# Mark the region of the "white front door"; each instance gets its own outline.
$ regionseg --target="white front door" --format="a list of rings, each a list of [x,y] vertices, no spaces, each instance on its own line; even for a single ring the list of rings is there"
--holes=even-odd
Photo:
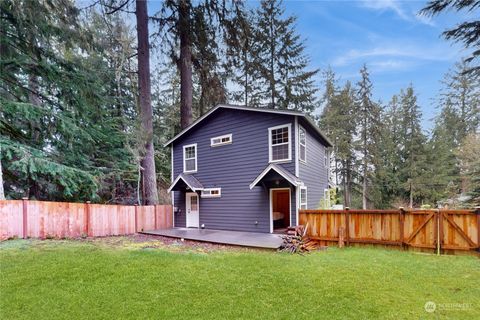
[[[199,226],[199,198],[197,193],[186,193],[186,227],[194,227],[198,228]]]

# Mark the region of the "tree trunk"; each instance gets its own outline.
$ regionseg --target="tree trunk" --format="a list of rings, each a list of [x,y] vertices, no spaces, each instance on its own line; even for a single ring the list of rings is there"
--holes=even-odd
[[[244,96],[244,102],[245,106],[248,106],[248,74],[249,70],[248,65],[247,49],[246,48],[244,51],[244,68],[245,84],[244,91],[245,89]],[[247,43],[247,47],[248,49],[248,41]]]
[[[362,207],[364,210],[367,209],[367,163],[365,159],[364,162],[364,169],[363,176],[362,195]]]
[[[413,208],[413,192],[412,183],[413,182],[409,181],[409,208]]]
[[[346,160],[346,174],[345,181],[346,179],[345,194],[345,205],[346,207],[350,207],[351,205],[351,165],[350,160]]]
[[[347,187],[346,182],[346,174],[345,171],[342,177],[343,190],[344,202],[344,207],[347,207],[348,205]]]
[[[150,63],[149,65],[149,43],[147,3],[143,0],[136,0],[137,37],[138,45],[138,67],[139,99],[142,135],[145,139],[145,154],[141,161],[143,188],[143,202],[147,205],[158,204],[158,196],[154,156],[153,133],[153,112],[151,102]]]
[[[29,99],[29,103],[37,107],[41,107],[41,99],[38,90],[39,90],[38,77],[33,74],[32,73],[29,77],[28,85],[29,89],[28,97]],[[28,192],[26,196],[30,198],[33,197],[37,200],[40,200],[40,189],[35,179],[33,179],[30,174],[28,178],[29,184]],[[40,137],[41,132],[39,128],[34,123],[32,124],[31,141],[36,145],[41,144]],[[37,58],[40,59],[40,57]]]
[[[275,76],[274,74],[275,70],[274,66],[275,52],[275,39],[273,39],[274,35],[274,26],[273,21],[274,20],[270,19],[270,36],[273,38],[271,39],[270,40],[270,82],[271,104],[270,108],[275,108]],[[271,6],[271,11],[273,11],[273,8],[274,4],[272,1]]]
[[[181,83],[180,111],[181,115],[181,128],[184,129],[192,123],[192,99],[193,95],[192,74],[192,59],[190,31],[190,7],[191,5],[189,0],[180,0],[179,7],[179,26],[178,30],[180,35],[180,59],[179,63]]]

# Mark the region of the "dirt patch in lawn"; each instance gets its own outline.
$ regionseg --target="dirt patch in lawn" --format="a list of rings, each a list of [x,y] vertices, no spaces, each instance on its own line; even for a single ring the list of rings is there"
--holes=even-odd
[[[83,240],[99,246],[105,246],[114,248],[133,249],[143,249],[147,250],[152,249],[166,249],[170,251],[183,251],[208,253],[210,252],[226,250],[232,251],[233,250],[247,250],[247,249],[239,247],[202,242],[196,241],[184,240],[160,236],[156,236],[140,234],[135,234],[135,235],[112,237],[107,237],[87,239]]]
[[[114,236],[90,238],[60,239],[48,239],[44,240],[36,239],[18,239],[8,240],[0,242],[0,249],[26,249],[30,247],[55,247],[67,243],[89,244],[95,247],[105,248],[139,250],[154,250],[161,249],[173,252],[181,252],[208,253],[220,251],[250,251],[254,250],[258,251],[263,249],[249,248],[196,241],[178,239],[166,237],[141,234],[136,234],[125,236]]]

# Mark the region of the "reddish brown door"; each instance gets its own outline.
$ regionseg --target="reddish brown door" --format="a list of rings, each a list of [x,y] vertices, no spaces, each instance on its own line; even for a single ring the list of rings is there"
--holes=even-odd
[[[272,190],[272,209],[274,228],[285,228],[290,226],[290,190]],[[281,219],[279,213],[281,213],[282,218]]]

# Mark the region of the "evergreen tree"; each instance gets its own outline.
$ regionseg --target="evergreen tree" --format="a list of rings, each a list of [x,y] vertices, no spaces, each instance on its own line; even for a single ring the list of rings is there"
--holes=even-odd
[[[372,188],[371,192],[374,205],[375,208],[390,208],[401,193],[399,171],[401,167],[401,161],[399,156],[401,152],[400,136],[401,134],[401,116],[398,96],[394,95],[388,105],[381,117],[378,140],[377,139],[378,149],[377,156],[374,161],[375,169],[372,179]]]
[[[168,0],[163,2],[160,10],[152,19],[158,23],[159,31],[157,35],[161,36],[161,46],[166,54],[171,58],[173,63],[178,67],[180,76],[181,127],[186,128],[193,120],[193,99],[194,93],[193,76],[195,54],[196,48],[198,53],[202,54],[203,63],[197,66],[207,66],[206,59],[214,58],[213,65],[218,53],[211,44],[206,51],[205,40],[221,39],[223,33],[235,31],[230,20],[239,11],[237,1],[233,1],[231,5],[224,1],[216,0],[204,0],[196,2],[189,0]],[[201,70],[199,80],[206,78],[207,83],[201,85],[207,89],[211,77],[205,77],[205,70]],[[218,78],[214,78],[217,88],[223,82]],[[215,54],[206,53],[212,49]],[[225,95],[223,87],[221,95]]]
[[[192,37],[195,44],[192,59],[194,70],[194,78],[198,79],[199,92],[198,99],[194,105],[196,104],[197,116],[201,116],[207,111],[218,104],[226,102],[226,75],[223,69],[223,63],[222,58],[224,55],[224,50],[219,47],[220,44],[216,38],[215,26],[210,23],[202,8],[194,8],[193,21],[194,30],[198,30]]]
[[[356,178],[357,166],[357,161],[353,141],[356,134],[355,117],[355,93],[349,81],[345,86],[338,91],[334,73],[328,70],[325,75],[326,77],[326,87],[324,100],[328,101],[323,110],[319,123],[320,128],[328,130],[328,135],[334,144],[332,156],[334,160],[335,168],[334,172],[336,176],[337,185],[341,185],[343,196],[343,202],[345,206],[352,206],[352,199],[353,185]]]
[[[260,75],[260,68],[258,68],[258,52],[260,44],[258,37],[259,33],[256,28],[255,19],[255,12],[250,10],[241,10],[231,23],[236,26],[237,31],[227,33],[227,64],[233,75],[231,79],[235,87],[231,93],[231,99],[247,106],[255,106],[261,104],[261,87],[259,83]]]
[[[315,96],[317,89],[314,84],[313,78],[319,70],[306,71],[309,60],[304,51],[305,47],[301,39],[295,32],[295,16],[284,17],[285,10],[281,0],[262,0],[256,14],[258,22],[257,38],[259,42],[258,57],[258,67],[260,71],[260,83],[263,89],[263,99],[271,108],[294,109],[309,112],[314,110],[316,102]]]
[[[471,62],[477,60],[477,63],[480,55],[480,20],[473,20],[469,21],[466,21],[459,24],[452,29],[443,32],[444,37],[449,40],[452,40],[456,42],[462,42],[465,48],[473,48],[473,51],[471,55],[466,61]],[[471,12],[479,9],[480,5],[479,0],[430,0],[420,12],[422,14],[433,16],[437,15],[445,11],[453,9],[458,12],[462,11]],[[480,65],[472,65],[465,71],[469,73],[475,73],[480,76]]]
[[[360,70],[361,80],[357,83],[356,102],[356,120],[358,128],[358,138],[356,142],[357,150],[362,156],[361,176],[362,186],[362,207],[366,210],[368,203],[368,186],[371,180],[373,160],[378,156],[378,138],[380,134],[380,128],[379,121],[381,114],[381,109],[377,104],[372,101],[372,86],[366,65]]]
[[[147,2],[143,0],[136,0],[136,23],[138,50],[137,54],[138,62],[138,88],[141,131],[144,142],[144,152],[141,163],[142,183],[142,196],[144,205],[151,205],[158,204],[158,195],[156,177],[156,171],[154,157],[153,132],[153,111],[151,101],[150,59],[149,37],[148,24]]]
[[[447,73],[443,81],[444,86],[441,92],[439,101],[442,108],[447,109],[446,113],[440,116],[449,116],[447,125],[450,124],[451,133],[454,137],[457,145],[470,133],[478,132],[480,125],[480,76],[471,73],[467,73],[469,66],[465,61],[456,64],[454,69]]]
[[[467,182],[468,188],[467,187],[468,192],[467,193],[470,197],[467,202],[468,207],[476,207],[480,206],[480,156],[479,158],[480,150],[480,134],[475,133],[471,133],[463,140],[460,146],[456,151],[457,157],[458,155],[461,170],[461,174]]]
[[[441,112],[436,118],[431,138],[427,146],[430,157],[429,161],[432,165],[429,168],[430,175],[429,184],[430,182],[429,190],[431,191],[430,198],[435,203],[452,193],[454,189],[460,192],[460,179],[458,161],[455,152],[458,146],[458,125],[460,121],[454,109],[447,99]]]
[[[116,178],[129,173],[132,164],[131,156],[126,149],[127,133],[118,129],[124,124],[123,119],[117,116],[117,105],[115,73],[104,61],[110,61],[109,56],[96,34],[84,24],[79,12],[72,2],[63,0],[45,2],[23,1],[1,1],[1,81],[0,142],[2,149],[1,157],[7,198],[18,198],[26,196],[38,199],[112,201]]]
[[[422,116],[413,87],[410,85],[406,90],[402,90],[400,95],[401,113],[401,151],[400,155],[402,160],[400,171],[401,180],[403,183],[404,189],[409,199],[409,207],[411,208],[422,199],[426,192],[426,186],[425,181],[428,181],[426,177],[427,159],[425,146],[427,137],[423,134],[420,121]]]
[[[326,135],[330,138],[334,145],[332,151],[331,157],[333,160],[334,165],[335,183],[338,187],[339,183],[339,169],[340,161],[337,156],[338,152],[336,140],[341,132],[336,132],[336,129],[341,127],[337,117],[338,111],[335,104],[333,103],[339,90],[338,85],[338,81],[335,74],[331,68],[329,68],[323,72],[324,92],[320,102],[323,106],[319,121],[319,126]]]

